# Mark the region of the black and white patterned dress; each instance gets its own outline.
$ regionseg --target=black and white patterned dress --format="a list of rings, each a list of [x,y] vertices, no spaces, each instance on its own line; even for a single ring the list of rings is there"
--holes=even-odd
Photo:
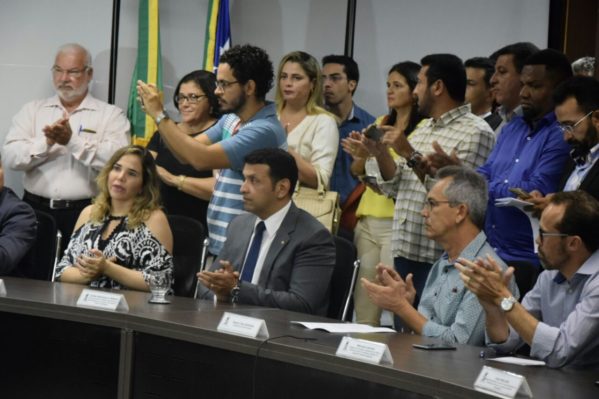
[[[144,280],[148,281],[150,270],[169,270],[172,278],[173,264],[173,258],[159,241],[152,234],[145,224],[141,224],[132,230],[126,229],[127,218],[122,219],[119,224],[105,241],[101,238],[102,232],[111,219],[107,218],[99,225],[89,221],[74,232],[62,259],[56,269],[56,279],[60,278],[65,268],[74,264],[78,257],[89,252],[93,248],[99,249],[107,259],[116,257],[116,263],[121,266],[142,272]],[[90,287],[111,288],[126,288],[119,283],[103,275],[90,283]]]

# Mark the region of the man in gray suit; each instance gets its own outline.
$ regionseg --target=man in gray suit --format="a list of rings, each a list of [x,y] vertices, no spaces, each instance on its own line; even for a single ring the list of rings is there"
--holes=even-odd
[[[203,286],[202,298],[216,297],[220,301],[258,305],[326,316],[328,305],[329,287],[336,257],[334,240],[326,228],[311,215],[295,206],[291,198],[298,178],[297,166],[292,156],[280,149],[263,149],[252,152],[246,157],[243,171],[244,181],[240,189],[246,213],[237,216],[229,225],[224,246],[210,271],[200,272],[197,277]]]

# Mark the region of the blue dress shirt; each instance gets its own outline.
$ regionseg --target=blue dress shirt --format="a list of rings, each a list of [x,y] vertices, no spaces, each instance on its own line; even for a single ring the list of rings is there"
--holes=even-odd
[[[454,263],[449,261],[447,253],[444,253],[433,265],[426,282],[418,308],[419,312],[428,319],[423,328],[422,335],[441,339],[445,342],[475,345],[484,345],[484,312],[476,296],[465,287],[460,277],[460,272],[455,268]],[[478,258],[484,258],[489,255],[496,260],[503,270],[507,269],[505,263],[499,259],[487,241],[484,232],[480,232],[462,251],[458,257],[474,261]],[[519,297],[517,285],[512,281],[510,288],[515,297]]]
[[[337,154],[333,171],[330,182],[330,190],[339,192],[341,205],[343,205],[348,197],[360,181],[352,175],[350,170],[352,161],[352,157],[340,148]],[[339,127],[339,136],[340,140],[347,138],[352,131],[360,131],[375,121],[375,118],[366,111],[354,104],[351,112],[347,120],[343,121]]]
[[[504,127],[501,134],[486,163],[477,170],[488,180],[489,198],[486,215],[485,230],[489,242],[501,258],[509,264],[510,261],[528,261],[538,265],[539,261],[534,251],[532,231],[527,216],[518,209],[511,207],[495,207],[496,199],[515,195],[507,189],[514,187],[520,188],[528,192],[536,189],[545,195],[556,191],[566,161],[569,155],[569,146],[564,140],[556,119],[554,112],[546,114],[532,129],[522,117],[516,117]]]
[[[568,365],[576,367],[599,368],[599,251],[595,251],[581,266],[569,281],[557,270],[547,270],[541,273],[533,289],[526,294],[522,302],[523,307],[540,321],[533,336],[530,355],[546,362],[549,367],[560,367]],[[509,339],[504,343],[490,345],[501,352],[511,352],[523,344],[523,341],[515,330],[510,329]]]

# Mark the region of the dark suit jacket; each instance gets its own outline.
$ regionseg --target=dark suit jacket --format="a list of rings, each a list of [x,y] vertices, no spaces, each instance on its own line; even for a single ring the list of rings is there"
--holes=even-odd
[[[16,269],[20,262],[34,244],[36,239],[37,225],[37,221],[36,216],[32,208],[26,203],[19,199],[11,189],[5,187],[0,189],[0,275],[5,275],[10,274],[20,276],[20,271]]]
[[[332,236],[326,228],[311,215],[292,204],[276,234],[265,258],[257,285],[246,282],[240,283],[239,303],[271,307],[320,315],[327,315],[330,280],[336,260],[335,244]],[[219,260],[228,260],[236,270],[240,270],[247,252],[256,219],[256,215],[246,213],[236,217],[228,226],[227,237],[223,248],[212,266],[213,271],[220,267]],[[201,296],[208,298],[213,294],[205,289]]]
[[[495,113],[491,113],[491,114],[484,118],[484,119],[489,125],[492,129],[494,131],[501,124],[502,120],[501,116],[499,114]]]
[[[599,160],[591,168],[581,183],[579,189],[585,191],[591,195],[595,198],[599,200]],[[568,159],[563,173],[560,182],[558,191],[562,191],[568,179],[575,168],[575,164],[572,159]]]

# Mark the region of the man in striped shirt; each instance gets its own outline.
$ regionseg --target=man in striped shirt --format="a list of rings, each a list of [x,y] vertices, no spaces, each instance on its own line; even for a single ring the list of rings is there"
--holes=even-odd
[[[219,105],[224,115],[217,123],[204,134],[195,139],[188,136],[181,132],[161,107],[156,107],[152,98],[148,98],[143,91],[149,88],[140,85],[146,111],[156,119],[161,136],[171,150],[178,158],[199,170],[220,169],[209,205],[207,217],[209,236],[209,252],[214,255],[218,255],[226,238],[226,231],[230,221],[243,211],[243,200],[239,190],[243,182],[242,170],[245,156],[255,150],[263,148],[278,148],[287,149],[286,135],[277,118],[274,104],[266,101],[265,96],[272,86],[274,76],[272,63],[264,50],[251,45],[233,46],[221,55],[217,73],[217,81],[215,93],[219,99]]]

